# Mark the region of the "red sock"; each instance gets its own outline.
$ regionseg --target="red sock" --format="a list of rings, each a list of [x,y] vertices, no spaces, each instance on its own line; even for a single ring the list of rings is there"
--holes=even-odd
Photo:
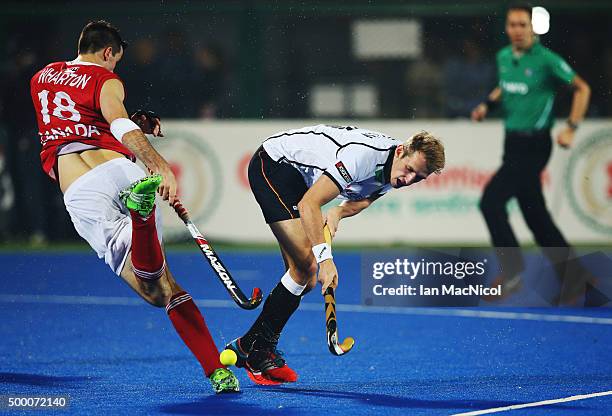
[[[181,338],[201,364],[207,377],[209,377],[216,369],[224,367],[219,360],[219,352],[210,334],[203,317],[189,294],[185,292],[180,292],[172,296],[166,308],[169,318],[172,322],[177,332]]]
[[[150,215],[146,219],[136,212],[130,211],[132,220],[132,249],[131,254],[132,266],[135,276],[143,280],[157,280],[163,275],[165,267],[162,251],[158,238],[155,221],[155,207]]]

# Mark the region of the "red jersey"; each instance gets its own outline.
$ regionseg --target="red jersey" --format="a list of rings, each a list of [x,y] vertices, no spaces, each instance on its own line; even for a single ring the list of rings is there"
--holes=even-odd
[[[120,79],[116,74],[94,63],[78,61],[76,62],[56,62],[48,65],[34,75],[30,81],[31,95],[36,113],[42,149],[40,155],[43,169],[51,178],[56,179],[55,170],[58,155],[64,149],[65,153],[95,148],[101,148],[120,152],[135,161],[134,155],[111,134],[109,124],[103,117],[100,106],[100,92],[104,82],[110,79]]]

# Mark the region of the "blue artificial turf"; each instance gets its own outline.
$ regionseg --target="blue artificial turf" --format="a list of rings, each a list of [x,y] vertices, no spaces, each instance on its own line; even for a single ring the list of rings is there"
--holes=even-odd
[[[355,414],[442,415],[612,390],[612,325],[599,324],[477,318],[339,310],[340,339],[351,334],[357,342],[354,350],[344,357],[331,356],[326,347],[322,298],[314,292],[303,298],[308,305],[296,312],[286,329],[279,345],[300,377],[296,384],[274,387],[254,386],[241,369],[236,370],[243,389],[240,395],[214,396],[197,362],[179,340],[163,310],[145,305],[92,254],[0,254],[3,275],[0,308],[0,395],[69,395],[71,414],[279,415]],[[222,255],[246,292],[256,285],[268,293],[284,270],[279,255],[267,253],[245,252]],[[169,264],[179,282],[198,300],[229,299],[198,253],[169,253]],[[243,333],[258,313],[222,303],[210,306],[201,307],[218,346]],[[562,404],[512,411],[511,415],[607,415],[612,413],[612,395]],[[360,303],[359,260],[358,253],[337,253],[335,259],[342,276],[336,300],[340,304]],[[611,309],[546,309],[502,308],[507,311],[611,317]],[[6,295],[44,295],[39,302],[28,302]],[[101,304],[107,298],[111,304]]]

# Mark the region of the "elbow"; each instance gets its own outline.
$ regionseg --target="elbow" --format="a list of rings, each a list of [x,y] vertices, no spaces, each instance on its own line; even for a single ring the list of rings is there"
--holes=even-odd
[[[321,204],[315,199],[311,198],[305,195],[297,204],[298,211],[300,212],[300,216],[307,215],[314,210],[320,209],[323,204]]]
[[[579,90],[584,96],[589,97],[591,94],[591,88],[588,83],[584,82],[582,83],[581,84]]]
[[[298,210],[300,213],[300,215],[303,215],[307,208],[310,204],[308,200],[306,198],[302,198],[298,203],[297,206]]]
[[[591,93],[591,89],[590,85],[586,82],[582,80],[578,85],[578,87],[577,92],[586,97],[590,97]]]

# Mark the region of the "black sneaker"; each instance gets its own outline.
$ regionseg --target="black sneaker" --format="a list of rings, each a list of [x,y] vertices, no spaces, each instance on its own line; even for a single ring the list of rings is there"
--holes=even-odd
[[[245,366],[248,355],[248,353],[244,351],[241,345],[241,338],[236,338],[224,347],[226,349],[230,349],[236,353],[237,359],[235,366],[239,368],[244,368]]]

